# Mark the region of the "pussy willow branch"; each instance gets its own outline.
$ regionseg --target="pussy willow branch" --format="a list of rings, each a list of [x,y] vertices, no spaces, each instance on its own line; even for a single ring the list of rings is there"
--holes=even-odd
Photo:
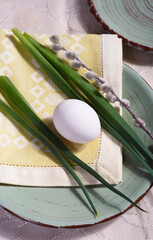
[[[116,101],[118,101],[121,105],[122,106],[131,114],[134,120],[138,123],[139,127],[143,129],[149,136],[153,141],[153,136],[151,132],[143,125],[132,111],[129,106],[125,104],[122,100],[122,99],[119,98],[113,90],[110,92],[116,97]],[[81,63],[82,63],[82,67],[88,69],[86,70],[91,71],[93,70],[89,68],[83,63],[82,62],[78,57],[75,59],[77,60]],[[98,79],[103,85],[104,81],[97,76],[96,77],[97,81]],[[62,50],[67,51],[67,49],[63,47],[62,46]]]

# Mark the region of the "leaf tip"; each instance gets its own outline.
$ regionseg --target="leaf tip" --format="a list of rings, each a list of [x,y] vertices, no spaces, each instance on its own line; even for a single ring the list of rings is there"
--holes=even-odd
[[[96,218],[99,216],[97,211],[95,211],[95,214]]]

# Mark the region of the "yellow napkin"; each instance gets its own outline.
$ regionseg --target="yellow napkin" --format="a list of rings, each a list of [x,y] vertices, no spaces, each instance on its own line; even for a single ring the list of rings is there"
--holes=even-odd
[[[74,181],[65,170],[46,148],[46,147],[30,134],[15,126],[0,112],[0,151],[1,155],[0,162],[0,182],[4,183],[22,185],[45,186],[71,186],[76,185]],[[55,106],[66,98],[46,76],[35,61],[25,49],[20,44],[8,30],[0,30],[0,75],[7,75],[31,105],[40,118],[53,130],[52,117]],[[85,64],[100,76],[105,77],[112,85],[117,94],[121,97],[122,61],[122,44],[120,39],[115,35],[85,35],[62,35],[60,38],[62,45],[68,49],[76,51]],[[66,143],[78,157],[95,169],[103,177],[111,184],[118,184],[122,179],[122,157],[120,145],[114,141],[115,140],[102,130],[100,137],[86,146],[79,145],[66,142]],[[85,184],[98,184],[98,182],[78,166],[73,166]],[[34,34],[33,36],[45,45],[49,46],[50,42],[47,34]],[[80,73],[84,74],[85,70],[81,68]]]

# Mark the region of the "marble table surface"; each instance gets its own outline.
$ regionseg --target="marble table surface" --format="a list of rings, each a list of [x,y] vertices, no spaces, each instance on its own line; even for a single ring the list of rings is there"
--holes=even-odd
[[[153,206],[152,202],[153,196],[153,189],[151,189],[144,198],[140,201],[139,206],[146,209],[149,209],[149,214],[143,213],[134,208],[132,208],[125,213],[118,217],[105,223],[83,228],[64,229],[60,228],[59,229],[41,226],[28,222],[13,215],[1,207],[0,208],[0,240],[6,239],[17,240],[70,240],[74,239],[93,240],[133,240],[137,239],[142,240],[153,240]],[[21,30],[29,32],[43,33],[71,34],[76,33],[94,33],[96,34],[105,33],[105,31],[95,19],[91,13],[88,4],[86,0],[8,0],[0,0],[0,28],[10,29],[14,27],[18,27]],[[123,61],[136,71],[148,82],[151,87],[153,87],[153,53],[145,52],[127,45],[123,45]]]

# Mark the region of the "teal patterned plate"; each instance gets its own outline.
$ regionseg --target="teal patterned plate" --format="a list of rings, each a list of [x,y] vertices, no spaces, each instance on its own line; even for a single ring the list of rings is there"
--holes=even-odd
[[[0,204],[5,208],[23,218],[33,222],[56,227],[74,227],[90,225],[108,220],[122,213],[130,207],[129,203],[102,186],[92,186],[88,187],[90,193],[99,213],[99,217],[95,218],[89,207],[85,198],[80,189],[77,187],[68,188],[52,187],[51,188],[27,187],[16,186],[0,185]],[[153,94],[152,90],[148,85],[138,74],[124,64],[123,73],[123,97],[130,100],[132,108],[136,115],[144,119],[149,129],[153,132]],[[151,180],[148,174],[128,152],[124,151],[123,178],[122,182],[115,187],[127,195],[133,200],[137,201],[141,199],[151,186]],[[136,128],[137,133],[148,146],[151,145],[151,141],[142,130]],[[131,117],[128,113],[124,111],[124,116],[132,127],[133,126]]]
[[[91,12],[93,13],[96,18],[109,32],[118,34],[119,36],[123,38],[124,42],[142,49],[147,50],[153,51],[153,0],[88,0],[90,7]]]

